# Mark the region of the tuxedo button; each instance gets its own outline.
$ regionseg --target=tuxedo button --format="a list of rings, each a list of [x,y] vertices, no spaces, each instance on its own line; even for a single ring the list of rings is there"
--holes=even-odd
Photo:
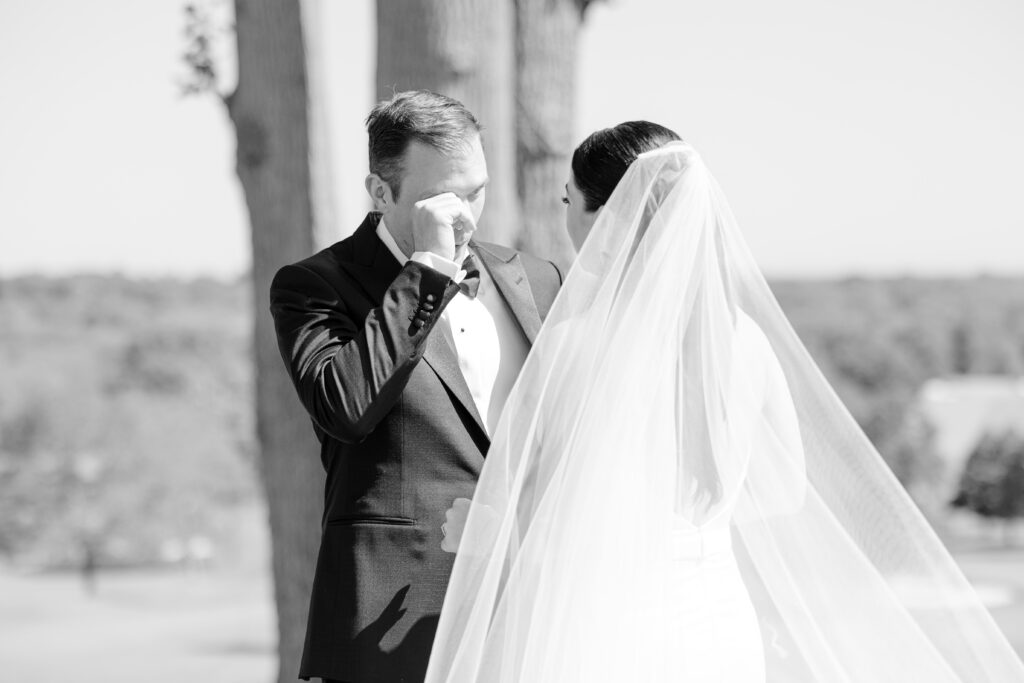
[[[424,320],[418,319],[414,319],[413,321],[413,325],[418,329],[422,328],[425,324]]]
[[[433,294],[427,294],[425,298],[428,303],[432,303],[435,302],[436,298]]]
[[[430,319],[431,315],[429,312],[422,310],[417,313],[417,318],[421,321],[426,321]]]
[[[425,311],[433,311],[435,307],[434,308],[433,304],[427,303],[425,303],[421,305],[421,309]]]

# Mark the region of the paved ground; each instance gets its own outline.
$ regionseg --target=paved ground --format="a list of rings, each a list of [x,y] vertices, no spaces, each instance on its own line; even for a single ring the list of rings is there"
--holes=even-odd
[[[77,683],[174,683],[210,681],[220,683],[270,683],[274,672],[274,624],[269,577],[258,571],[224,573],[134,572],[100,575],[98,595],[89,597],[75,576],[56,574],[24,576],[0,570],[0,682]],[[989,551],[962,553],[958,559],[1016,649],[1024,657],[1024,551]]]

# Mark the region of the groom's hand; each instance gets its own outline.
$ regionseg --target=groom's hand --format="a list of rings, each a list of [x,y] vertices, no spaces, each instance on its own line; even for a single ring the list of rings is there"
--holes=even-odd
[[[443,539],[441,546],[443,551],[451,553],[457,552],[470,509],[471,500],[466,498],[456,498],[451,507],[445,513],[446,521],[442,526]]]
[[[446,192],[414,203],[412,214],[414,251],[430,252],[449,260],[455,260],[456,251],[466,243],[476,228],[475,221],[467,203],[458,198],[454,193]]]

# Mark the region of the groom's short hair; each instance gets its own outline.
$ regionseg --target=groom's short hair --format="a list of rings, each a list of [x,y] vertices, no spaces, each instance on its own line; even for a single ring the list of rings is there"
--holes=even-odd
[[[414,140],[430,146],[444,154],[451,154],[464,148],[473,135],[479,135],[482,128],[471,112],[460,102],[452,98],[427,90],[397,92],[391,99],[380,102],[373,108],[366,121],[369,138],[369,169],[388,184],[394,196],[398,196],[404,170],[403,165],[404,156],[409,143]]]

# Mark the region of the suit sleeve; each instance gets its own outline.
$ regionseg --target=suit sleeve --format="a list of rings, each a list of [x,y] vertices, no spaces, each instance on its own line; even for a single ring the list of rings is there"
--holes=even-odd
[[[373,309],[362,322],[352,314],[342,295],[315,271],[300,264],[283,267],[275,277],[270,290],[270,308],[274,319],[279,348],[301,402],[315,423],[329,435],[343,442],[354,443],[363,440],[396,403],[423,352],[426,341],[445,307],[459,290],[446,275],[416,262],[407,262],[385,293],[381,306]]]

